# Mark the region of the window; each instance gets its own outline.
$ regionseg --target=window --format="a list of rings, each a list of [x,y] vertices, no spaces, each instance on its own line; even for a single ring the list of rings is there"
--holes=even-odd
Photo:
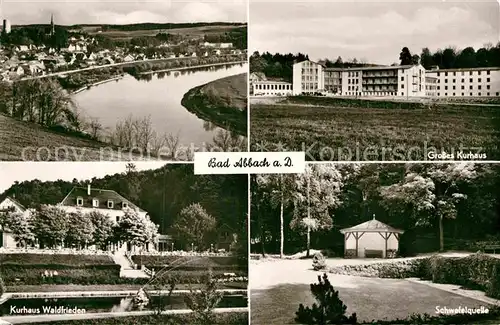
[[[122,208],[127,208],[128,207],[128,203],[126,202],[122,202]]]
[[[440,90],[440,86],[437,86],[437,90]]]
[[[490,75],[490,71],[488,69],[487,71],[487,75]]]
[[[470,82],[472,83],[473,82],[473,78],[470,78],[469,81]]]
[[[481,82],[481,78],[478,78],[478,82]]]
[[[464,72],[462,70],[461,75],[464,76]]]
[[[478,71],[478,75],[481,75],[481,71]]]
[[[404,76],[401,76],[401,81],[404,81]]]
[[[453,76],[456,76],[456,72],[453,72]]]
[[[445,83],[448,83],[448,79],[445,79]]]
[[[445,95],[446,96],[448,96],[446,92]]]
[[[465,79],[462,78],[461,81],[463,84],[465,81]]]
[[[481,85],[479,85],[478,88],[478,90],[481,90]]]
[[[114,202],[112,200],[108,200],[107,204],[108,208],[112,209],[114,206]]]
[[[470,89],[471,90],[473,90],[473,86],[471,84]]]
[[[464,85],[462,85],[461,88],[463,91],[465,89]]]
[[[462,91],[461,96],[464,96],[464,93]]]
[[[94,198],[92,202],[93,202],[93,207],[99,207],[99,200]]]
[[[440,93],[438,93],[438,96],[440,96]]]
[[[487,78],[487,82],[490,82],[490,78]]]
[[[490,96],[490,93],[488,91],[487,96]]]
[[[453,93],[453,96],[455,96],[455,93]]]
[[[405,95],[403,94],[405,93],[401,92],[401,96]]]
[[[120,220],[120,216],[116,216],[116,219],[115,217],[117,224]]]
[[[401,84],[401,88],[404,89],[404,84]]]
[[[481,93],[478,93],[478,96],[481,96]]]
[[[448,72],[445,72],[445,76],[448,76]]]
[[[448,86],[445,86],[445,90],[448,90]]]
[[[455,84],[453,87],[453,90],[457,89],[456,88]]]
[[[438,72],[437,74],[438,78],[440,76],[440,72]]]
[[[83,199],[82,197],[78,197],[77,200],[77,206],[83,206]]]
[[[488,85],[486,86],[488,90],[490,89],[490,85]]]
[[[456,79],[453,79],[453,83],[456,83]]]
[[[473,93],[471,91],[470,96],[473,96]]]
[[[470,75],[471,75],[472,77],[473,73],[471,70],[469,74]]]

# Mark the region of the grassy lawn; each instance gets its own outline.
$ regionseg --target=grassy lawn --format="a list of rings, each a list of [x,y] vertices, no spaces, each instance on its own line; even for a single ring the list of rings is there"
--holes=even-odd
[[[357,287],[335,287],[347,308],[347,313],[357,313],[358,321],[364,321],[405,318],[414,313],[422,314],[426,313],[435,316],[436,306],[455,308],[462,306],[466,306],[470,308],[484,306],[484,303],[423,285],[412,283],[404,280],[356,278]],[[310,291],[309,285],[301,284],[283,284],[264,290],[252,290],[251,297],[252,306],[251,311],[252,324],[260,325],[273,324],[293,324],[296,311],[300,303],[311,306],[315,301]]]
[[[251,104],[251,127],[252,151],[306,151],[306,160],[425,160],[430,148],[444,149],[448,153],[455,152],[461,149],[475,152],[475,148],[482,148],[482,152],[486,153],[488,160],[500,159],[500,107],[448,105],[436,105],[431,109],[410,105],[418,108],[399,108],[398,104],[389,104],[390,108],[383,108],[383,103],[372,104],[361,101],[346,102],[324,99],[324,101],[314,100],[313,105],[291,101],[277,104]],[[361,153],[356,158],[356,149]],[[369,104],[379,108],[368,108]],[[387,148],[384,153],[381,148]]]
[[[125,150],[121,155],[116,149],[109,145],[104,143],[89,140],[51,131],[48,129],[36,124],[16,120],[12,118],[0,115],[0,160],[7,161],[18,161],[22,160],[39,161],[48,161],[61,160],[76,161],[109,160],[113,161],[134,159],[137,155],[130,155]],[[36,153],[40,148],[44,149]],[[112,153],[111,149],[115,149]]]

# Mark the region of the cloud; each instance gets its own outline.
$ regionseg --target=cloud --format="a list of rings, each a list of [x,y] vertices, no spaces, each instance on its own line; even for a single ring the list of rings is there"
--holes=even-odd
[[[372,62],[390,64],[396,59],[402,46],[408,46],[414,53],[419,53],[424,46],[434,50],[451,45],[461,48],[468,46],[478,47],[488,42],[497,42],[499,33],[498,16],[492,15],[490,19],[483,19],[470,7],[453,4],[434,6],[428,3],[423,3],[410,12],[404,3],[390,6],[377,4],[373,7],[366,4],[358,5],[358,12],[343,4],[330,5],[311,3],[307,10],[298,4],[295,8],[282,9],[277,20],[261,19],[255,11],[264,10],[268,16],[271,9],[258,6],[250,6],[250,27],[249,31],[250,49],[259,51],[300,52],[307,53],[314,59],[328,57],[335,58],[340,55],[345,58],[363,57]],[[324,12],[331,12],[333,17],[328,17]],[[372,11],[371,17],[365,14]],[[341,8],[346,9],[343,16]],[[280,19],[287,16],[286,20]]]
[[[215,21],[234,22],[245,22],[247,18],[247,5],[245,0],[221,1],[203,1],[185,0],[181,1],[157,0],[143,1],[111,0],[67,0],[39,1],[35,0],[25,1],[0,1],[2,18],[7,18],[14,24],[25,24],[46,23],[50,22],[50,15],[54,14],[56,23],[63,25],[100,23],[115,24],[124,24],[146,22],[211,22]]]

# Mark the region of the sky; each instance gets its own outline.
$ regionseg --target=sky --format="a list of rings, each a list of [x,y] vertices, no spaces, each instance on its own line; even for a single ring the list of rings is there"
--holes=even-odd
[[[55,23],[61,25],[86,24],[125,24],[151,22],[156,23],[201,22],[247,22],[247,0],[207,0],[203,1],[183,0],[60,0],[0,0],[0,17],[9,19],[12,25],[50,23],[51,14],[53,14]]]
[[[117,173],[124,173],[127,162],[4,162],[0,164],[0,193],[2,193],[17,181],[21,182],[37,179],[43,181],[55,181],[59,179],[67,181],[71,181],[75,178],[80,181],[88,180],[94,177],[101,178],[107,175],[113,175]],[[161,168],[166,163],[153,161],[154,162],[134,162],[138,171],[145,170]]]
[[[420,54],[423,47],[427,47],[432,51],[449,46],[453,46],[459,49],[471,46],[477,49],[488,43],[496,44],[500,39],[500,0],[484,0],[450,1],[436,0],[416,1],[402,0],[386,2],[371,0],[334,1],[330,0],[314,1],[306,1],[250,0],[249,19],[249,51],[291,53],[303,52],[309,55],[310,59],[315,60],[327,58],[334,60],[340,55],[344,60],[355,58],[371,63],[382,64],[391,64],[398,61],[400,51],[406,45],[412,53]]]

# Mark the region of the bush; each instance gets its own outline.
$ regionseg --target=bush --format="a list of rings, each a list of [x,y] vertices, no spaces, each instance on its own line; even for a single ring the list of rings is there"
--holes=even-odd
[[[335,291],[333,287],[330,283],[326,274],[322,276],[318,276],[318,284],[311,284],[310,287],[313,295],[320,305],[314,304],[310,307],[306,307],[302,304],[300,304],[296,316],[295,321],[302,324],[313,324],[317,325],[336,324],[357,324],[357,318],[355,313],[348,317],[345,315],[347,307],[346,306],[339,297],[338,291]]]
[[[314,270],[317,271],[322,270],[326,268],[326,262],[325,258],[322,253],[318,253],[320,252],[316,253],[315,253],[313,257],[313,261],[312,265]]]

